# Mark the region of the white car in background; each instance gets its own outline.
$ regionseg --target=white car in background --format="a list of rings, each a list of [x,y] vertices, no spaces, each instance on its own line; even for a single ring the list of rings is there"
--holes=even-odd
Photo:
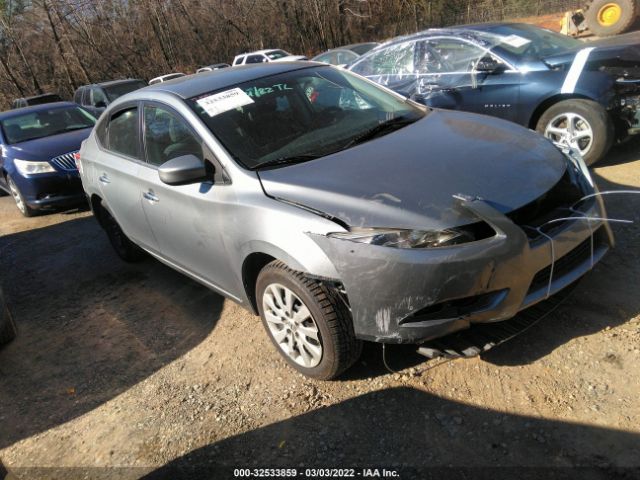
[[[187,75],[183,73],[170,73],[172,74],[161,75],[163,76],[156,77],[150,80],[148,84],[151,85],[157,84],[177,78],[182,77]]]
[[[237,55],[234,59],[233,66],[251,64],[271,62],[307,60],[307,57],[298,55],[293,55],[281,49],[268,49]]]

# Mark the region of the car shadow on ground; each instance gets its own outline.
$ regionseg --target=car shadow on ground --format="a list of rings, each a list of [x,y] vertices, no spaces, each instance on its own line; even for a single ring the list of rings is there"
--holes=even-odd
[[[150,258],[138,264],[126,264],[116,256],[104,233],[93,218],[85,217],[38,229],[0,237],[0,277],[6,298],[18,328],[18,337],[0,350],[0,448],[68,421],[93,409],[116,396],[198,345],[214,328],[222,310],[223,298],[177,272]]]
[[[420,390],[402,387],[383,390],[367,394],[324,408],[213,443],[193,451],[142,477],[147,480],[173,478],[233,478],[233,468],[297,468],[300,473],[307,467],[347,468],[351,466],[398,469],[402,479],[415,478],[575,478],[576,472],[584,479],[610,479],[638,473],[637,449],[640,445],[640,435],[618,430],[517,415],[479,408],[429,394]],[[581,465],[581,470],[570,469]]]

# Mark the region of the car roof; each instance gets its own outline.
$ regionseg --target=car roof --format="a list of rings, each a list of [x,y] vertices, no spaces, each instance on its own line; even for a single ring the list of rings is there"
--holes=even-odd
[[[236,57],[248,55],[257,54],[264,54],[269,52],[278,51],[284,51],[285,53],[289,53],[285,50],[278,48],[272,48],[270,49],[264,49],[250,52],[246,52],[238,55],[236,55]]]
[[[379,45],[379,43],[377,42],[363,42],[359,43],[355,43],[337,47],[333,50],[341,49],[352,50],[350,49],[363,46],[374,45]]]
[[[312,67],[319,67],[318,63],[302,62],[268,62],[266,63],[238,66],[216,70],[204,73],[182,77],[165,82],[149,86],[142,89],[147,92],[155,91],[172,93],[184,99],[190,98],[213,91],[269,76]]]
[[[23,99],[28,101],[31,100],[42,98],[46,97],[53,96],[59,97],[59,94],[51,92],[52,93],[46,93],[32,96],[24,97],[20,99],[17,100],[19,100]]]
[[[24,107],[6,111],[4,112],[0,112],[0,120],[3,120],[28,113],[29,113],[47,110],[53,108],[72,107],[79,108],[78,104],[71,102],[63,101],[61,102],[56,102],[43,104]]]
[[[144,80],[139,79],[127,78],[128,79],[123,79],[107,81],[103,82],[96,83],[83,85],[78,88],[87,87],[107,87],[121,84],[125,83],[136,82],[143,82],[144,84]]]
[[[494,22],[490,23],[485,23],[438,28],[434,28],[403,36],[396,37],[381,45],[386,46],[405,42],[417,39],[443,35],[448,36],[458,36],[462,35],[466,38],[481,40],[489,37],[496,38],[493,30],[498,28],[507,26],[512,27],[520,27],[528,25],[515,22]]]

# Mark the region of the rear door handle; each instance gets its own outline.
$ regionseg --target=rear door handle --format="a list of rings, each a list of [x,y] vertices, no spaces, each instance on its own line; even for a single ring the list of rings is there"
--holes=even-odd
[[[152,190],[150,190],[148,191],[143,193],[143,197],[151,203],[157,203],[159,202],[159,198],[156,196]]]
[[[106,174],[102,174],[98,179],[102,184],[107,184],[111,183],[110,179],[109,178]]]

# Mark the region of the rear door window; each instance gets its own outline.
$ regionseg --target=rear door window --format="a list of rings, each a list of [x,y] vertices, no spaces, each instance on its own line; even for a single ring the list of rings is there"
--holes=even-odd
[[[108,127],[107,134],[108,149],[119,154],[138,159],[140,158],[139,148],[140,144],[139,131],[139,113],[137,107],[131,107],[116,112],[111,116]]]

